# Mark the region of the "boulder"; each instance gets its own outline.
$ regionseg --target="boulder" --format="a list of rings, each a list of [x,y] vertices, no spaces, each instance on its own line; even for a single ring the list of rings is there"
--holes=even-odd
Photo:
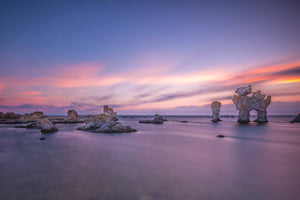
[[[138,122],[141,123],[146,123],[159,124],[163,124],[164,121],[167,121],[165,120],[164,119],[161,115],[157,114],[155,114],[154,119],[152,120],[142,120]]]
[[[299,112],[298,116],[297,116],[291,121],[289,122],[292,123],[300,123],[300,114]]]
[[[53,124],[51,121],[45,118],[43,119],[42,119],[37,122],[39,127],[40,127],[42,133],[50,133],[57,132],[58,130]]]
[[[252,92],[251,85],[248,85],[250,86],[238,88],[235,92],[239,95],[234,95],[233,101],[235,105],[237,110],[239,110],[238,122],[242,123],[246,123],[250,121],[249,119],[250,117],[250,111],[255,110],[257,113],[257,119],[254,121],[257,122],[263,123],[268,122],[267,115],[267,108],[271,102],[271,96],[264,96],[259,89],[257,92]],[[252,96],[248,96],[248,95],[252,93],[252,94]]]
[[[26,124],[27,125],[18,126],[15,128],[19,128],[36,129],[41,129],[41,132],[44,133],[50,133],[57,132],[58,130],[53,124],[51,121],[46,118],[41,118],[43,119],[39,119],[38,121]]]
[[[76,110],[71,109],[70,111],[69,109],[67,113],[68,117],[67,115],[66,120],[78,120],[79,118],[79,116]]]
[[[219,117],[220,110],[221,104],[219,101],[213,101],[211,105],[212,112],[213,118],[211,121],[215,122],[222,121]]]

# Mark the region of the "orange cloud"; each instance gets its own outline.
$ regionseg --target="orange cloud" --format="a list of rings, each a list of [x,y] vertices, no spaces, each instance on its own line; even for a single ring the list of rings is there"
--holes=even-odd
[[[28,92],[24,92],[20,93],[20,95],[27,96],[31,96],[36,95],[42,93],[38,91],[30,91]]]

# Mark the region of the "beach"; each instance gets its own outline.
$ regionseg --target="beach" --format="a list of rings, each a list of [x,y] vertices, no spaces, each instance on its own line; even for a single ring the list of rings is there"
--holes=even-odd
[[[261,124],[253,122],[246,124],[237,124],[237,118],[223,117],[221,122],[211,123],[209,116],[167,116],[167,121],[162,124],[140,124],[139,120],[150,119],[154,117],[132,116],[118,116],[121,122],[139,131],[130,133],[92,133],[75,129],[82,124],[56,124],[59,132],[48,134],[43,134],[37,129],[16,129],[14,124],[0,124],[0,199],[46,199],[114,199],[147,200],[216,199],[273,199],[277,200],[292,199],[300,199],[299,187],[300,183],[300,144],[299,123],[290,124],[291,117],[277,116],[269,117],[269,122]],[[218,138],[217,135],[224,135],[224,138]],[[39,139],[45,137],[44,142]]]

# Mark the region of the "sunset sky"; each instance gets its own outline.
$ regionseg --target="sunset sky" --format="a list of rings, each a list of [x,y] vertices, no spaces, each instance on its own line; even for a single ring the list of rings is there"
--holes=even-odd
[[[242,1],[175,1],[156,0],[148,1],[115,0],[83,1],[18,1],[8,0],[0,2],[0,112],[12,111],[23,114],[40,110],[48,114],[66,114],[68,109],[75,109],[81,114],[92,114],[99,113],[102,106],[106,104],[113,106],[119,114],[204,114],[210,114],[210,103],[215,100],[222,101],[221,114],[237,114],[232,102],[235,89],[251,84],[254,91],[261,90],[263,94],[272,96],[269,114],[296,114],[300,112],[300,4],[298,0]]]

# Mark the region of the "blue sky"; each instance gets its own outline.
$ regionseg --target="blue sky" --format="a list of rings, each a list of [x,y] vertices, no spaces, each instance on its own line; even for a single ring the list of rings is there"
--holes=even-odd
[[[262,93],[273,96],[273,102],[300,102],[300,74],[299,70],[300,56],[300,3],[296,1],[148,1],[122,1],[104,0],[95,1],[1,1],[0,6],[0,111],[30,112],[36,109],[43,109],[49,113],[65,113],[67,108],[77,109],[81,114],[98,112],[98,108],[104,104],[114,105],[119,113],[150,113],[162,110],[167,114],[179,107],[178,114],[191,112],[182,110],[184,106],[199,107],[207,106],[212,100],[221,100],[223,105],[232,104],[230,96],[234,95],[234,88],[252,84],[255,90],[262,89]],[[233,108],[232,113],[236,112]]]

